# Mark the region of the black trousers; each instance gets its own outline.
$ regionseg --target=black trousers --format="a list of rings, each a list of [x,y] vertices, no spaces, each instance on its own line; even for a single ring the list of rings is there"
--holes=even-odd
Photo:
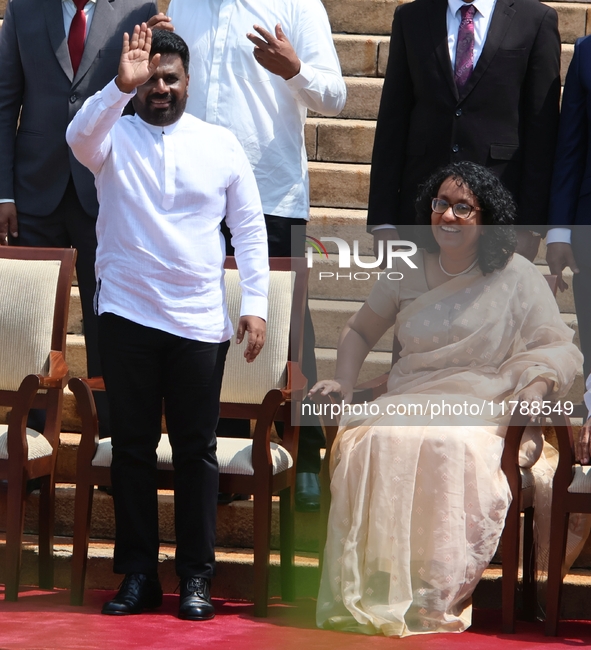
[[[163,331],[140,325],[110,313],[104,313],[99,318],[99,346],[110,409],[113,452],[111,471],[116,527],[114,573],[138,572],[153,575],[157,572],[159,544],[157,486],[157,448],[161,433],[161,417],[163,400],[168,433],[173,453],[175,503],[176,571],[180,578],[195,576],[210,578],[214,573],[218,480],[215,431],[219,416],[219,401],[224,364],[229,343],[209,343],[186,339]]]
[[[95,262],[97,242],[96,235],[96,218],[88,214],[80,204],[72,178],[70,178],[65,194],[55,211],[45,216],[30,215],[18,211],[18,238],[10,238],[10,245],[33,247],[67,248],[72,247],[77,249],[76,269],[81,301],[86,349],[87,371],[89,378],[102,375],[98,347],[97,320],[93,306],[93,299],[96,288],[95,271]],[[101,429],[101,437],[108,437],[108,409],[105,396],[97,392],[95,396]],[[34,423],[33,428],[39,428]]]
[[[268,240],[269,257],[304,257],[305,242],[304,229],[307,222],[303,219],[294,219],[265,214]],[[318,474],[320,470],[320,450],[325,444],[324,435],[319,424],[315,426],[301,426],[297,465],[296,472],[309,472]],[[307,301],[304,318],[304,338],[302,364],[302,371],[308,381],[308,387],[313,386],[317,380],[317,369],[314,351],[315,347],[315,333]],[[218,434],[236,437],[249,437],[248,423],[223,419],[218,428]],[[226,253],[234,256],[234,250],[230,241],[230,232],[223,221],[222,231],[226,240]],[[299,226],[301,235],[296,241],[292,241],[292,226]],[[281,423],[276,423],[276,427],[281,435]]]

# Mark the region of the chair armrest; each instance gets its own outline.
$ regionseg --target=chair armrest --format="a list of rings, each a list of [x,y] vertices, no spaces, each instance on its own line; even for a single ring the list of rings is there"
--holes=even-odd
[[[105,391],[104,381],[102,377],[94,377],[90,378],[81,378],[81,381],[89,387],[93,391]]]
[[[16,468],[21,468],[23,462],[28,459],[28,445],[26,435],[26,426],[29,413],[36,395],[40,387],[40,375],[29,375],[24,378],[19,387],[9,419],[7,437],[7,449],[11,467]]]
[[[287,386],[281,391],[284,400],[301,401],[305,398],[307,390],[307,380],[301,370],[299,363],[292,361],[287,361]]]
[[[265,473],[270,472],[269,476],[272,476],[272,460],[270,448],[271,437],[271,428],[280,405],[284,402],[283,391],[276,389],[272,389],[265,396],[261,405],[260,412],[255,425],[255,429],[253,434],[252,453],[252,462],[255,475],[261,476]]]
[[[574,466],[576,462],[572,429],[569,417],[564,414],[553,413],[551,417],[558,443],[559,458],[557,467],[553,481],[553,489],[556,493],[561,492],[566,492],[573,479],[574,471]]]
[[[352,403],[358,404],[359,403],[373,401],[386,392],[389,374],[385,373],[355,387],[353,395]]]
[[[58,351],[51,351],[49,361],[49,371],[47,375],[39,375],[40,385],[41,389],[55,388],[59,389],[63,389],[66,385],[68,374],[68,367],[62,352]]]
[[[526,426],[530,423],[529,416],[515,413],[510,420],[505,438],[504,447],[501,460],[501,467],[507,478],[513,498],[518,500],[522,485],[520,468],[519,463],[519,453],[521,442]]]
[[[78,378],[71,378],[68,385],[74,394],[76,399],[77,409],[82,422],[81,438],[78,450],[77,459],[77,473],[80,468],[90,465],[99,443],[99,434],[98,419],[93,395],[89,382],[94,381]],[[103,378],[94,378],[101,381]]]

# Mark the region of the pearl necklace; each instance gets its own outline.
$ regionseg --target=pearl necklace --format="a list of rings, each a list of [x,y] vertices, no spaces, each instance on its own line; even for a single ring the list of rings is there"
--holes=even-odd
[[[449,277],[456,277],[467,273],[475,267],[479,260],[478,256],[471,265],[464,270],[458,273],[450,273],[446,271],[443,267],[441,259],[441,255],[440,253],[438,259],[440,268],[443,273]]]

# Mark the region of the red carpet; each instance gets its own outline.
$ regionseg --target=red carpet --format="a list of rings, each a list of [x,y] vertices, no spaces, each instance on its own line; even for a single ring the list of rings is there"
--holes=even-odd
[[[319,630],[314,625],[314,601],[302,600],[293,605],[272,604],[268,619],[255,619],[252,615],[252,604],[215,600],[217,615],[212,621],[200,623],[181,621],[176,618],[178,595],[166,595],[162,608],[152,613],[122,618],[102,616],[99,611],[102,604],[113,592],[87,592],[86,604],[83,608],[68,606],[69,593],[65,591],[43,592],[32,590],[22,592],[17,603],[5,603],[0,589],[0,649],[16,649],[39,650],[46,649],[115,650],[132,648],[157,649],[274,650],[377,650],[396,647],[402,650],[496,650],[500,648],[515,650],[574,648],[591,646],[591,621],[562,623],[559,631],[561,636],[554,638],[543,637],[543,624],[518,623],[516,635],[500,635],[500,611],[475,611],[473,628],[461,634],[440,634],[402,639],[390,639]]]

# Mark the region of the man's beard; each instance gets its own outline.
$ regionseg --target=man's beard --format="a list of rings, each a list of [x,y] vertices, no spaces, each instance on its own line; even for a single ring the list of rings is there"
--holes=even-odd
[[[185,110],[187,99],[187,94],[179,101],[172,93],[162,95],[152,95],[147,99],[145,108],[146,114],[146,121],[153,125],[162,126],[169,125],[179,120]],[[161,109],[153,106],[150,100],[153,99],[166,99],[169,103],[168,107]]]

